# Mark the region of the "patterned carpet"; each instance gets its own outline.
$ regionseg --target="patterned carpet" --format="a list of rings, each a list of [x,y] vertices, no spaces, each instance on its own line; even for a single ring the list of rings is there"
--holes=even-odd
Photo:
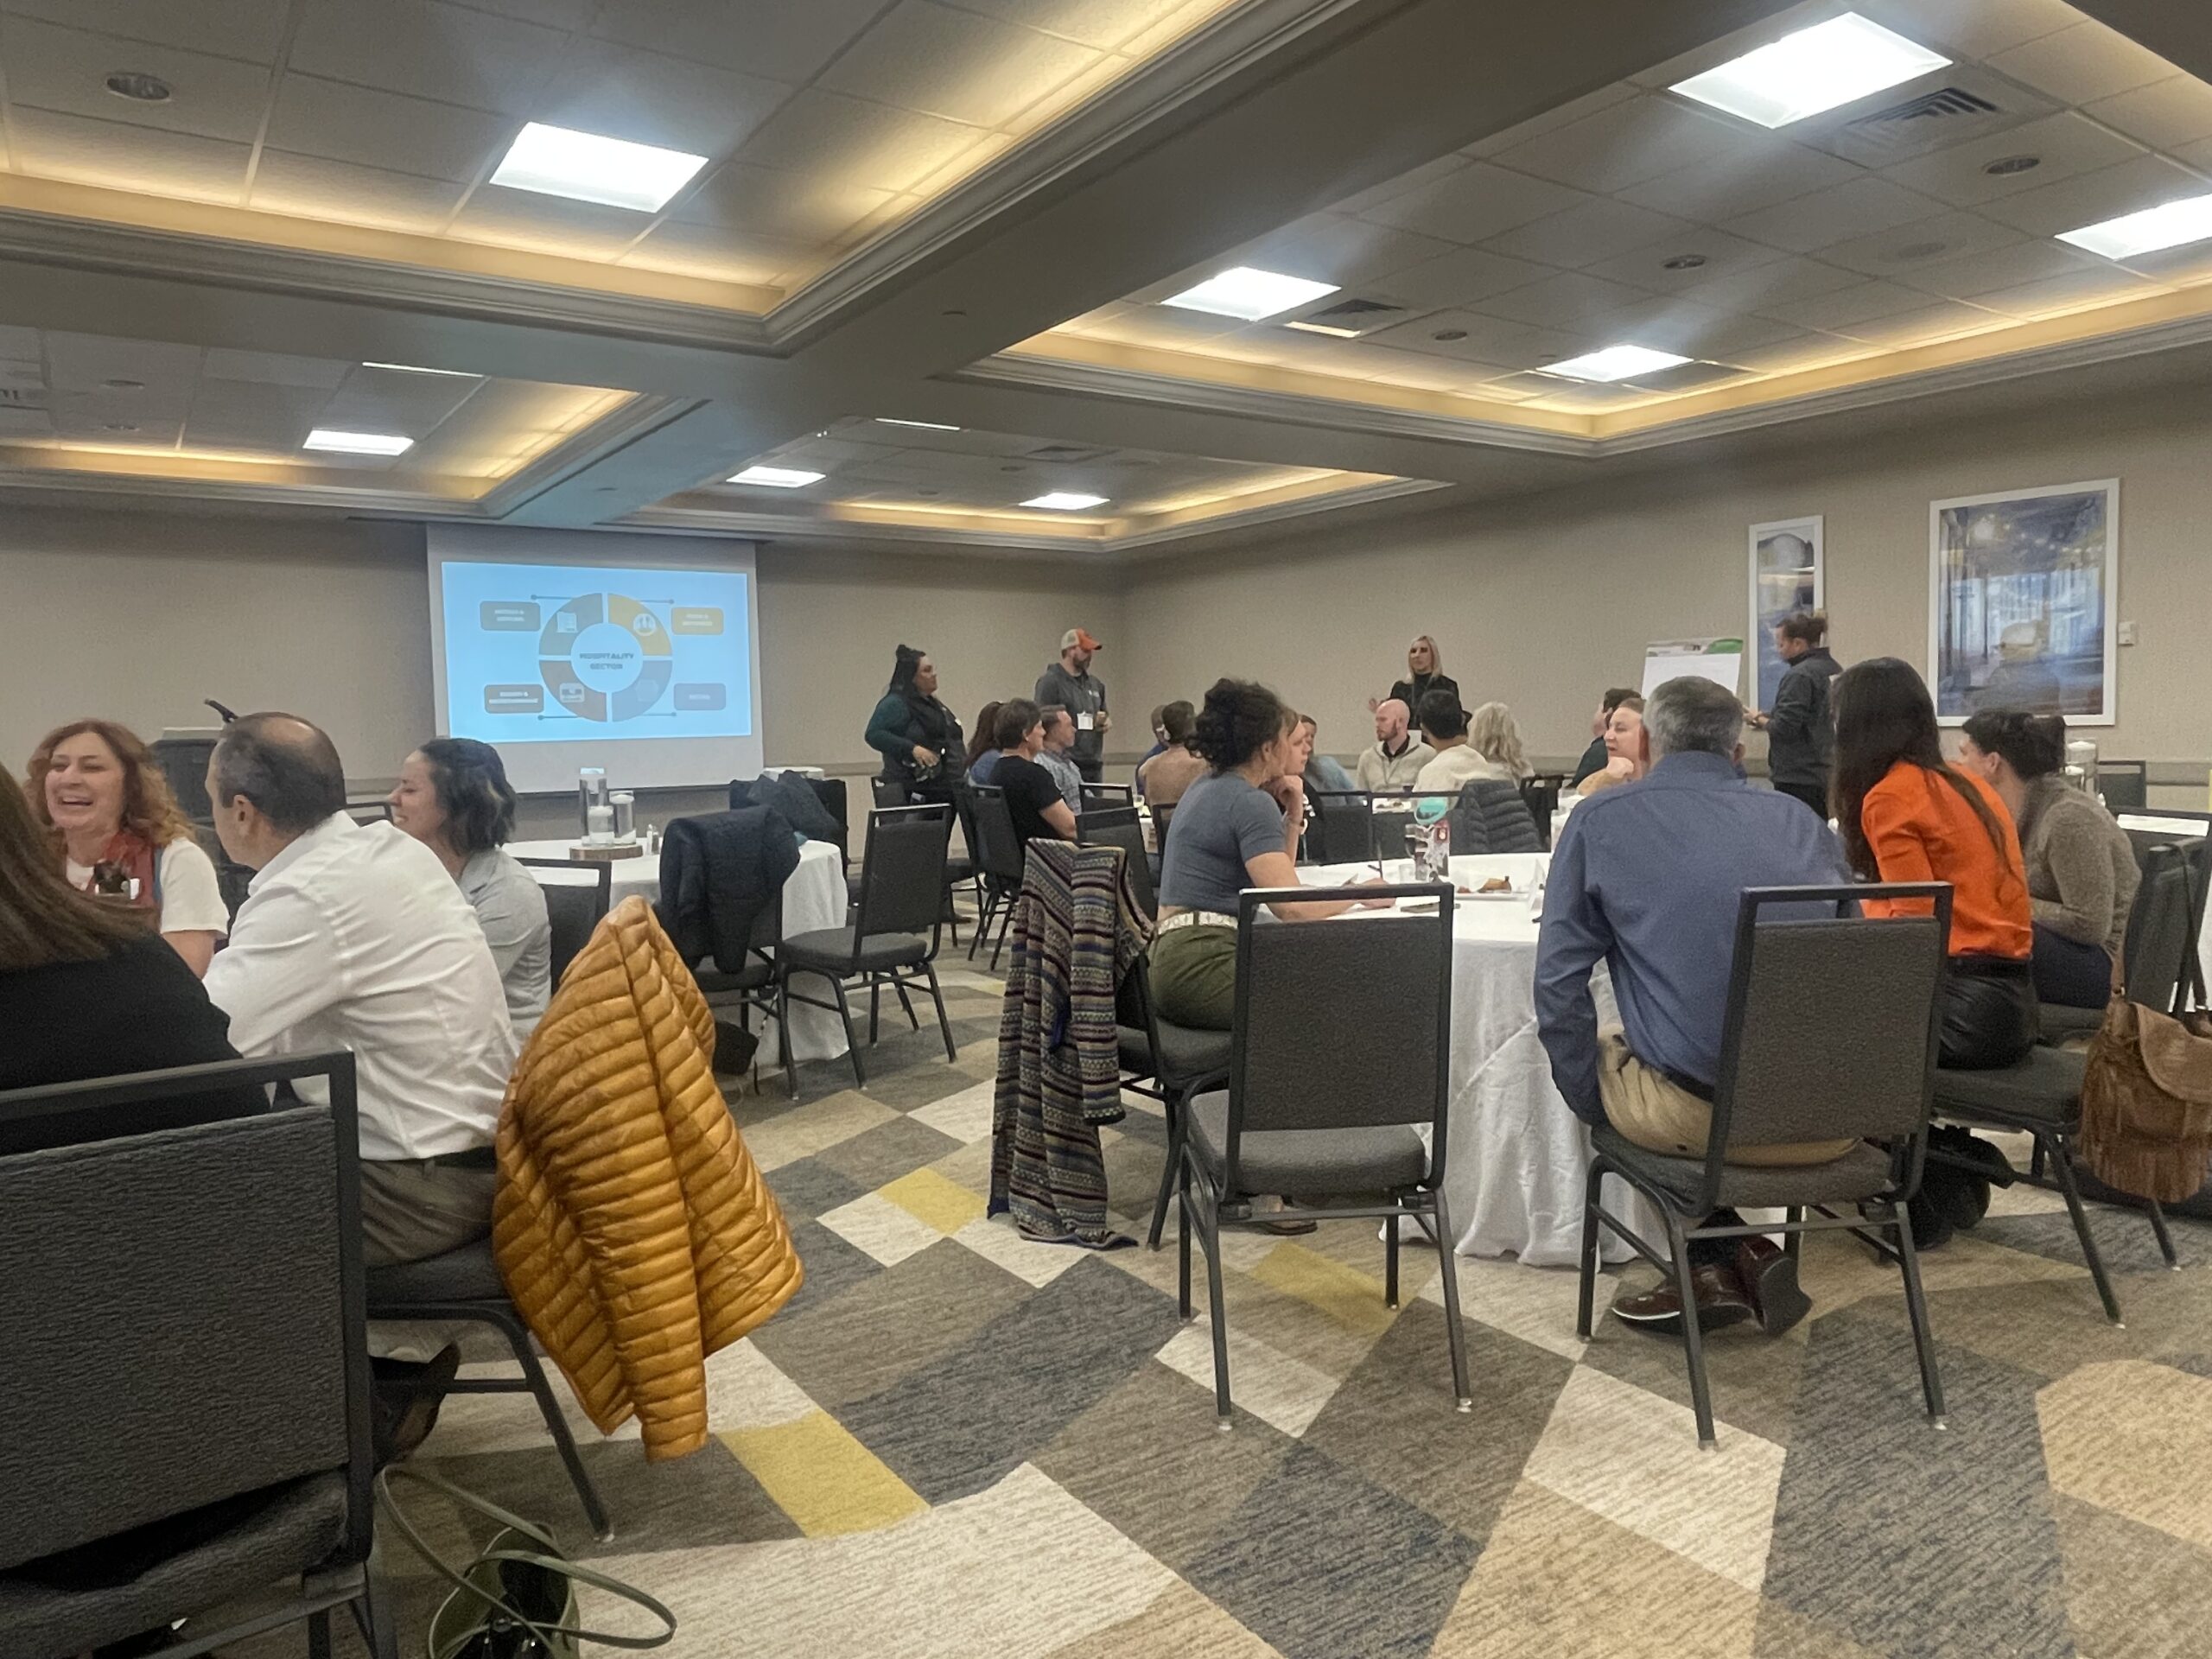
[[[1185,1327],[1174,1311],[1174,1246],[1096,1254],[1025,1243],[984,1215],[998,983],[963,969],[946,982],[961,1058],[948,1065],[934,1029],[885,1031],[862,1091],[843,1062],[804,1066],[796,1103],[773,1078],[733,1104],[793,1224],[808,1283],[781,1315],[712,1365],[712,1443],[684,1462],[647,1467],[631,1433],[604,1441],[575,1418],[618,1536],[594,1545],[526,1397],[454,1398],[423,1455],[445,1476],[552,1526],[579,1554],[667,1601],[683,1620],[675,1655],[933,1659],[1587,1655],[1842,1659],[1873,1655],[2145,1656],[2212,1652],[2212,1230],[2176,1224],[2184,1270],[2167,1273],[2139,1217],[2094,1212],[2128,1325],[2104,1322],[2058,1199],[2016,1187],[1980,1228],[1926,1259],[1952,1427],[1924,1422],[1897,1281],[1847,1238],[1810,1241],[1803,1275],[1816,1315],[1780,1341],[1733,1330],[1709,1343],[1720,1446],[1697,1449],[1678,1344],[1604,1321],[1589,1344],[1574,1339],[1573,1274],[1463,1260],[1461,1281],[1477,1409],[1455,1415],[1433,1259],[1408,1250],[1402,1308],[1386,1309],[1373,1226],[1338,1223],[1303,1239],[1245,1234],[1224,1242],[1236,1424],[1215,1432],[1205,1319]],[[1105,1148],[1118,1210],[1134,1230],[1148,1208],[1165,1138],[1157,1109],[1136,1098]],[[435,1585],[394,1554],[407,1650],[416,1654]],[[435,1535],[461,1550],[460,1522],[416,1499]]]

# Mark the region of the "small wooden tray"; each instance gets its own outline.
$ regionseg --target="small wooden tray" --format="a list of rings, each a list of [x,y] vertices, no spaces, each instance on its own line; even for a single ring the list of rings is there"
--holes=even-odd
[[[633,840],[629,842],[618,842],[601,843],[586,842],[572,844],[569,855],[572,861],[582,862],[607,861],[642,856],[645,849],[641,842]]]

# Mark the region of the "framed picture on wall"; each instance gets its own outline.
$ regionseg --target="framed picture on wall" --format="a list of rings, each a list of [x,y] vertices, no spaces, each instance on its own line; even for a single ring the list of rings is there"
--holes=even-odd
[[[1787,665],[1776,652],[1773,630],[1784,618],[1799,610],[1817,609],[1823,604],[1823,518],[1817,516],[1752,524],[1749,533],[1750,629],[1753,652],[1750,705],[1754,712],[1770,709]]]
[[[2107,480],[1933,501],[1930,505],[1929,682],[1941,722],[1955,726],[1980,709],[2014,708],[2063,715],[2072,724],[2111,725],[2116,721],[2116,639],[2111,613],[2115,599],[2119,534],[2119,481]]]

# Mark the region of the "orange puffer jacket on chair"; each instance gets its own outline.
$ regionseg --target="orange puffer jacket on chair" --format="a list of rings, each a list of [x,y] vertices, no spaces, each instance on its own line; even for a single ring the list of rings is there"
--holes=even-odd
[[[644,899],[632,896],[607,915],[569,967],[512,1074],[498,1132],[493,1242],[499,1268],[516,1306],[603,1433],[636,1414],[648,1459],[679,1457],[702,1446],[708,1434],[705,1359],[763,1322],[797,1290],[804,1275],[782,1212],[745,1146],[713,1077],[714,1025],[702,995]]]

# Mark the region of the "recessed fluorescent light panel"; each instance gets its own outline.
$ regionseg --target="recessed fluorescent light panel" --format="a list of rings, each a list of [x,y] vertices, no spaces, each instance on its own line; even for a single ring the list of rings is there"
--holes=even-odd
[[[489,181],[508,188],[645,212],[658,212],[705,164],[706,157],[531,122],[524,127]]]
[[[892,417],[874,417],[876,423],[917,429],[955,432],[962,431],[963,428],[953,424],[917,420]]]
[[[2060,234],[2056,238],[2110,259],[2121,260],[2212,237],[2212,194],[2175,200]]]
[[[1361,331],[1357,329],[1303,321],[1291,321],[1281,325],[1286,328],[1338,338],[1351,339],[1358,337]]]
[[[1052,492],[1020,503],[1024,507],[1052,511],[1074,512],[1106,505],[1109,499],[1099,495],[1066,492]]]
[[[378,456],[397,456],[411,448],[414,441],[404,435],[354,432],[329,429],[312,429],[302,447],[307,450]]]
[[[1584,381],[1605,383],[1617,382],[1676,366],[1692,360],[1686,356],[1631,345],[1611,346],[1575,358],[1541,366],[1539,372]]]
[[[365,362],[360,366],[368,369],[382,370],[420,375],[470,378],[474,379],[484,378],[472,372],[455,371],[386,362]]]
[[[1228,270],[1192,288],[1160,302],[1166,306],[1254,321],[1268,318],[1338,290],[1338,285],[1246,267]]]
[[[1835,108],[1947,66],[1950,60],[1857,14],[1849,12],[1795,33],[1670,87],[1675,92],[1771,130]]]
[[[761,486],[779,488],[798,488],[820,481],[825,475],[823,472],[758,465],[747,467],[727,480],[734,484]]]

